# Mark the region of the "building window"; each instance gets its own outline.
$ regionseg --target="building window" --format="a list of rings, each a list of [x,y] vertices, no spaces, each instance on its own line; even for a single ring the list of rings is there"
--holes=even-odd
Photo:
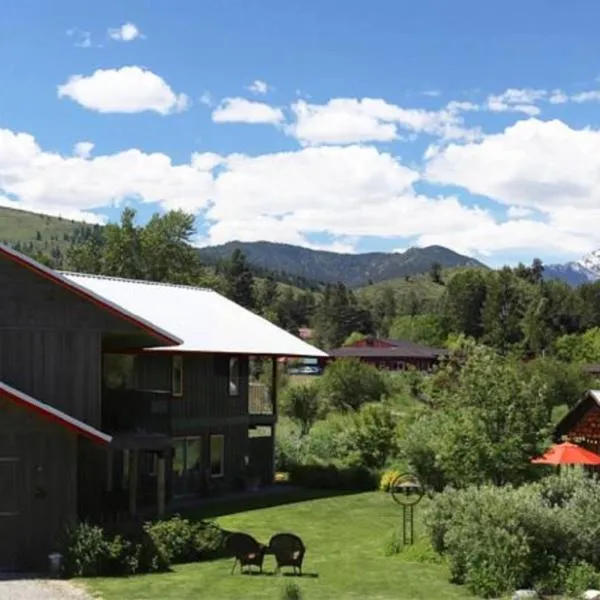
[[[240,393],[240,384],[239,363],[239,359],[235,357],[231,357],[229,361],[228,384],[229,396],[238,396]]]
[[[212,477],[222,477],[224,474],[224,453],[225,439],[223,435],[210,435],[210,471]]]
[[[183,396],[183,357],[179,355],[172,356],[172,396]]]

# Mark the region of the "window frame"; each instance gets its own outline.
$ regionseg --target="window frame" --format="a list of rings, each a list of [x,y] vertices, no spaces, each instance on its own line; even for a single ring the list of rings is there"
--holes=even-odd
[[[211,478],[221,478],[225,476],[225,434],[210,434],[209,439],[209,466],[210,474]],[[221,440],[220,472],[216,473],[213,473],[213,438],[220,438]]]
[[[238,397],[241,395],[240,384],[241,380],[240,371],[240,359],[236,356],[230,356],[228,360],[228,367],[227,390],[229,397]],[[235,367],[231,366],[235,364]]]
[[[171,395],[174,397],[183,397],[184,377],[183,355],[178,354],[176,355],[172,355],[171,360]]]

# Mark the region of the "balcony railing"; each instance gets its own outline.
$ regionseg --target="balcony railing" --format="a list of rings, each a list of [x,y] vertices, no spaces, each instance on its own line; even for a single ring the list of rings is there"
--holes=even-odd
[[[263,383],[257,382],[250,382],[249,387],[249,415],[254,415],[269,416],[274,414],[270,388]]]
[[[117,390],[104,388],[102,399],[102,421],[103,429],[108,433],[123,433],[127,432],[146,433],[159,433],[170,434],[170,407],[169,396],[165,393],[122,389]]]

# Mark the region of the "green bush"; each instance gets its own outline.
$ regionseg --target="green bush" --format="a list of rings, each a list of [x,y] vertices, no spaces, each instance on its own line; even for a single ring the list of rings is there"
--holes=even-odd
[[[321,395],[329,404],[332,409],[341,411],[356,410],[363,404],[370,402],[377,402],[387,395],[386,379],[375,367],[353,358],[342,358],[334,361],[326,367],[320,382]]]
[[[65,529],[60,544],[60,551],[63,556],[63,574],[68,577],[95,577],[104,573],[109,555],[109,547],[102,528],[85,523],[79,524],[69,524]]]
[[[339,467],[335,465],[305,464],[307,465],[297,465],[289,471],[290,483],[302,487],[316,489],[371,491],[377,489],[379,477],[378,473],[362,466],[346,467]]]
[[[290,419],[284,417],[279,419],[275,432],[275,469],[279,472],[287,472],[292,466],[302,462],[303,450],[302,452],[303,442],[300,427]]]
[[[60,551],[63,555],[63,575],[68,577],[124,576],[140,573],[162,572],[168,570],[170,564],[203,560],[218,556],[223,546],[224,534],[222,530],[210,522],[194,522],[175,516],[170,519],[138,525],[130,526],[122,530],[107,531],[98,526],[82,523],[69,525],[65,530],[61,540]]]
[[[583,561],[572,564],[565,572],[564,585],[564,590],[570,597],[579,597],[588,589],[598,589],[600,586],[600,573],[591,565]]]
[[[485,597],[499,596],[511,592],[517,588],[536,588],[540,593],[553,594],[569,592],[599,581],[597,572],[600,568],[600,527],[596,513],[600,500],[600,483],[580,473],[567,473],[550,477],[540,482],[524,485],[519,488],[486,486],[454,490],[450,489],[436,496],[426,511],[424,520],[432,546],[437,552],[447,557],[452,579],[458,583],[465,583],[475,594]]]
[[[164,571],[169,568],[169,560],[162,546],[154,542],[141,528],[127,534],[108,533],[100,527],[85,523],[69,524],[63,534],[60,545],[60,551],[63,556],[63,577],[85,577],[131,575],[141,573]]]
[[[174,564],[204,560],[217,554],[223,545],[223,533],[219,528],[211,523],[202,521],[198,522],[193,522],[176,515],[167,520],[163,520],[145,524],[144,529],[156,545],[163,548],[169,561]]]

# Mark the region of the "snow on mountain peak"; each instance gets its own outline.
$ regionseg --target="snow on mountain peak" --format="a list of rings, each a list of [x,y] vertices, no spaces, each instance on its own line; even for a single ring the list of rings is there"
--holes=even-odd
[[[596,278],[600,277],[600,248],[590,253],[585,256],[576,263],[582,267],[582,268],[592,273]]]

